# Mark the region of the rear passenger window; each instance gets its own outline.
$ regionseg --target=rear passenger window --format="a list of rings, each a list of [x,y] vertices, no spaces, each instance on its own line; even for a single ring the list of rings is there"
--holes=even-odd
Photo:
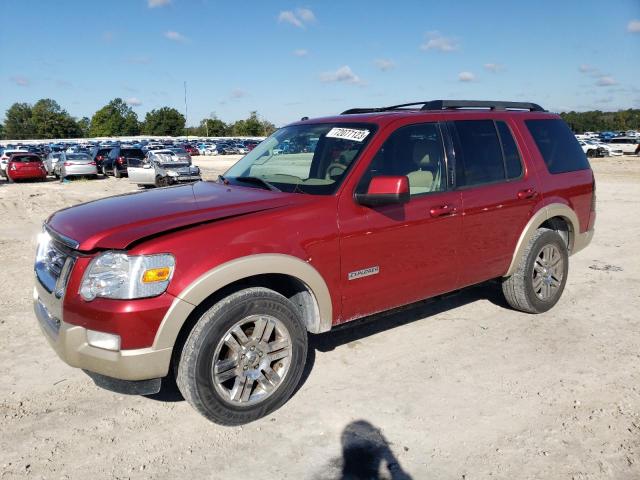
[[[502,145],[504,157],[504,161],[507,175],[507,179],[514,179],[520,177],[522,174],[522,165],[519,153],[517,147],[510,130],[506,123],[499,120],[496,124]]]
[[[526,120],[525,122],[543,158],[549,172],[555,174],[588,169],[590,168],[586,156],[575,137],[565,122],[560,119],[538,119],[534,120]]]
[[[465,120],[463,121],[454,121],[456,135],[454,135],[454,145],[456,157],[456,183],[457,187],[477,185],[499,181],[504,181],[506,177],[501,146],[493,120]]]

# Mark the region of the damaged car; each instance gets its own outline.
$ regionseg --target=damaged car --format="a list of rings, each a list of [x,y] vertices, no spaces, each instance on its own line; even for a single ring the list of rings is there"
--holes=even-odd
[[[141,187],[147,188],[154,187],[162,187],[180,183],[200,181],[201,176],[199,167],[192,165],[190,158],[186,161],[173,151],[168,149],[161,150],[149,151],[143,160],[136,160],[130,159],[127,170],[129,180]]]

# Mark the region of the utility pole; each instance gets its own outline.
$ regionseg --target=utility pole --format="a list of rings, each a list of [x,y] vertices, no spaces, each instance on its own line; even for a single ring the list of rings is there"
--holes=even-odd
[[[184,92],[185,112],[185,131],[187,135],[188,138],[188,134],[186,129],[188,128],[188,114],[187,95],[187,83],[188,82],[184,81]]]

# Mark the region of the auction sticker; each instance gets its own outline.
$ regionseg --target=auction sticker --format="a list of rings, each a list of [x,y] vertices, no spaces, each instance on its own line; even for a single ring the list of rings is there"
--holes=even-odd
[[[361,142],[368,136],[370,130],[363,129],[359,129],[341,128],[333,127],[325,136],[329,138],[334,138],[350,140],[354,141]]]

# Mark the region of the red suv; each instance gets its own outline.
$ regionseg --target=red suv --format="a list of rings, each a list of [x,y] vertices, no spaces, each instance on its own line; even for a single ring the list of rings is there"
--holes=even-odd
[[[354,109],[333,117],[303,120],[279,129],[216,180],[109,198],[62,210],[47,219],[40,239],[35,266],[35,311],[46,337],[63,360],[88,372],[98,385],[121,392],[147,394],[159,391],[162,376],[174,375],[185,399],[208,419],[221,424],[243,424],[270,413],[285,402],[299,383],[307,354],[307,334],[325,332],[339,324],[492,279],[500,279],[505,298],[513,308],[530,313],[546,312],[559,300],[567,280],[569,256],[585,247],[592,239],[595,216],[595,179],[584,153],[566,124],[557,116],[529,103],[440,100],[382,108]]]

